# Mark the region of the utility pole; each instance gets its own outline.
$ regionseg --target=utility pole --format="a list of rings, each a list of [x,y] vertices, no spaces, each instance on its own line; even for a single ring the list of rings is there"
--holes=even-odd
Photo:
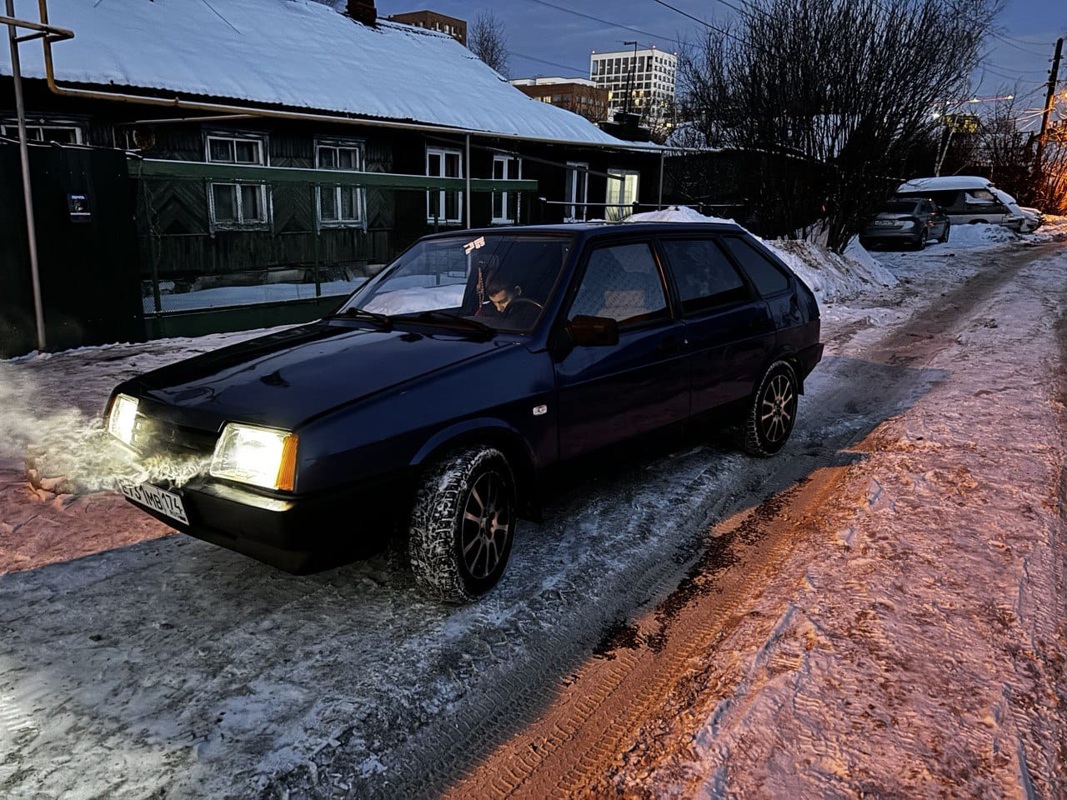
[[[19,44],[21,40],[17,33],[17,27],[26,25],[15,18],[14,0],[6,0],[5,6],[7,14],[4,20],[8,28],[16,111],[27,237],[36,325],[37,349],[43,352],[46,348],[46,333],[38,260],[36,229],[35,225],[23,95],[19,54]]]
[[[1063,44],[1063,37],[1057,40],[1049,78],[1046,98],[1036,152],[1036,171],[1043,181],[1043,156],[1051,112],[1053,107]]]

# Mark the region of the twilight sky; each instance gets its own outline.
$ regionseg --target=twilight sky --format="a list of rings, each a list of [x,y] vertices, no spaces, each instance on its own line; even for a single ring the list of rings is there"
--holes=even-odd
[[[508,40],[510,74],[511,78],[546,76],[588,76],[590,51],[625,50],[623,42],[637,40],[642,48],[651,45],[673,51],[700,38],[703,27],[700,21],[721,25],[737,16],[731,6],[740,6],[739,0],[618,0],[610,4],[597,0],[498,0],[493,4],[480,0],[377,0],[378,13],[384,16],[405,11],[429,9],[466,20],[470,26],[484,11],[492,11],[505,28]],[[1055,41],[1067,33],[1067,4],[1060,0],[1005,0],[995,37],[990,39],[983,67],[975,73],[975,94],[983,98],[1015,93],[1020,99],[1019,107],[1041,113]],[[1067,52],[1060,68],[1061,89],[1067,81]]]

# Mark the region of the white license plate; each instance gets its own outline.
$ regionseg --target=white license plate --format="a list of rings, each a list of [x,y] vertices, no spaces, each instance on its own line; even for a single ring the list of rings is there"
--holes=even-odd
[[[878,227],[895,227],[899,225],[899,223],[894,221],[888,220],[875,220],[874,225]]]
[[[189,522],[180,496],[146,483],[138,484],[130,484],[122,483],[119,487],[121,492],[128,498],[141,505],[155,510],[188,526]]]

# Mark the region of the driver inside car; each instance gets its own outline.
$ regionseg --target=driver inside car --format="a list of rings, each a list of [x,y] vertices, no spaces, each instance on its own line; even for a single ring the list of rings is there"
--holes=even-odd
[[[527,329],[533,326],[539,316],[541,308],[540,303],[521,297],[523,289],[520,285],[507,280],[497,271],[487,280],[485,288],[486,301],[482,304],[476,316],[479,316],[504,320],[503,327],[518,329]]]

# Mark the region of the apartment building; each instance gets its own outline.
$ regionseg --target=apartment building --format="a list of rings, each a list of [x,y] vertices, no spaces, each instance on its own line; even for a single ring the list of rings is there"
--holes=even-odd
[[[539,77],[536,78],[512,79],[510,83],[529,96],[546,103],[572,111],[595,123],[603,122],[609,119],[608,106],[609,90],[597,86],[590,80],[581,78]]]
[[[639,113],[648,125],[661,126],[669,117],[674,105],[676,92],[677,54],[661,50],[654,46],[644,49],[638,49],[635,43],[633,49],[604,52],[592,51],[590,62],[590,79],[597,86],[609,90],[609,112],[613,115],[619,112]]]
[[[391,21],[398,22],[444,33],[451,36],[465,46],[467,45],[467,24],[465,20],[455,18],[429,10],[400,13],[386,17]]]

